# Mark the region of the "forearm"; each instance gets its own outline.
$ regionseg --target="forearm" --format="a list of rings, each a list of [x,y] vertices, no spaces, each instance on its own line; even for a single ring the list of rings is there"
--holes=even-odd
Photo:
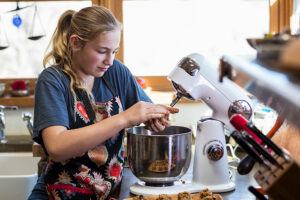
[[[300,147],[299,149],[300,141],[300,130],[294,126],[292,125],[287,125],[287,126],[282,128],[273,136],[272,140],[279,146],[284,148],[290,152],[290,153],[297,162],[300,163]]]
[[[100,121],[96,123],[85,127],[69,130],[64,129],[64,130],[61,129],[54,131],[53,127],[48,128],[43,131],[43,139],[47,150],[49,154],[54,161],[63,161],[69,159],[73,157],[80,156],[89,150],[101,144],[111,137],[117,134],[121,130],[127,126],[127,122],[122,115],[119,114]]]
[[[63,161],[67,159],[71,158],[75,156],[79,156],[107,140],[109,138],[115,135],[121,130],[128,127],[132,127],[149,120],[152,119],[164,117],[168,112],[167,108],[163,106],[157,105],[151,103],[143,102],[138,102],[133,106],[126,110],[118,114],[103,120],[95,124],[82,128],[70,130],[66,130],[66,128],[62,126],[54,126],[44,129],[42,134],[45,146],[52,159],[56,161]]]

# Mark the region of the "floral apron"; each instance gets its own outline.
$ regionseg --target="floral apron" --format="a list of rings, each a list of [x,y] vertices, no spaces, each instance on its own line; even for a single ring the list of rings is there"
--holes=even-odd
[[[120,185],[124,159],[124,129],[117,134],[103,143],[104,144],[99,145],[80,156],[68,160],[63,163],[59,162],[49,161],[45,170],[45,179],[47,191],[50,199],[58,200],[63,199],[98,200],[111,200],[116,199],[113,193]],[[103,79],[105,83],[113,94],[113,98],[106,102],[95,102],[95,104],[92,108],[95,112],[90,112],[88,108],[91,104],[86,103],[82,94],[76,92],[78,97],[74,107],[75,122],[73,128],[78,128],[86,126],[102,120],[106,118],[119,113],[123,111],[122,105],[119,97],[110,83],[104,76]]]

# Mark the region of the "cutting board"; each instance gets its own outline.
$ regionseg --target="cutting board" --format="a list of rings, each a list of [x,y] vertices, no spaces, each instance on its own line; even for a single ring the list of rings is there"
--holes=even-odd
[[[158,197],[158,195],[154,195],[152,196],[145,196],[143,197],[147,200],[156,200]],[[191,194],[193,200],[200,200],[200,196],[199,193],[195,193],[197,194]],[[178,194],[175,194],[171,195],[167,195],[171,197],[171,200],[178,200],[177,195]],[[223,200],[221,196],[218,194],[213,194],[216,199],[217,200]],[[128,199],[124,199],[127,200],[133,200],[133,198],[126,198]]]

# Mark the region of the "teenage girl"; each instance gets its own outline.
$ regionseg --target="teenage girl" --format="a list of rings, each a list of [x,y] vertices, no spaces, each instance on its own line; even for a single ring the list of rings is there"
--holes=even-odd
[[[34,124],[33,140],[42,145],[47,155],[49,155],[49,160],[29,199],[115,199],[114,193],[122,178],[122,171],[124,159],[124,129],[144,123],[149,130],[160,131],[171,124],[165,116],[171,113],[177,113],[177,109],[159,105],[153,104],[138,84],[128,68],[114,58],[119,48],[121,25],[109,10],[103,7],[91,6],[77,12],[69,10],[62,14],[52,38],[51,44],[52,50],[45,56],[43,64],[45,68],[38,78],[35,93]]]

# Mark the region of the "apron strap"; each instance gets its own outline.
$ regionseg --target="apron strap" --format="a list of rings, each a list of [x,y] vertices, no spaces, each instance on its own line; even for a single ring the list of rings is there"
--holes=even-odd
[[[81,94],[83,99],[83,103],[86,109],[87,114],[89,118],[91,121],[92,122],[94,121],[96,117],[95,114],[95,113],[88,97],[88,95],[86,91],[81,89],[80,88],[80,92]]]
[[[88,97],[88,95],[86,91],[81,89],[76,88],[75,91],[75,92],[80,94],[82,96],[83,102],[84,105],[88,116],[92,123],[96,118],[95,113]],[[109,89],[112,93],[115,98],[117,95],[117,93],[115,89],[112,85],[109,80],[106,76],[104,76],[102,77],[105,83]]]
[[[116,91],[112,84],[110,82],[108,78],[108,77],[105,76],[105,73],[102,77],[105,83],[109,89],[112,93],[114,97],[118,96]]]

